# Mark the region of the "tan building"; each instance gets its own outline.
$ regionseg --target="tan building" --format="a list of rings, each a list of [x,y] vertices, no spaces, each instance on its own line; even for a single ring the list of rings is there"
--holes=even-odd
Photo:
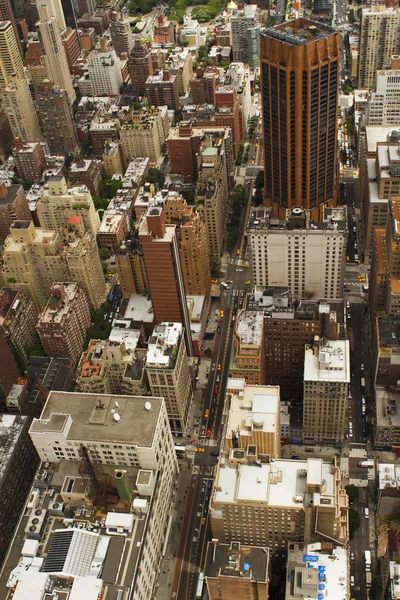
[[[15,74],[11,74],[8,78],[8,83],[3,90],[3,98],[5,108],[14,138],[20,137],[25,143],[42,139],[37,115],[29,89],[28,81],[24,78],[20,78]]]
[[[309,543],[324,540],[333,541],[342,546],[348,544],[348,499],[345,489],[341,487],[340,470],[336,465],[321,459],[293,460],[276,459],[272,463],[268,456],[259,454],[253,445],[251,454],[241,449],[232,449],[227,458],[221,458],[215,472],[212,496],[210,503],[210,514],[213,537],[224,543],[235,541],[248,545],[268,546],[272,554],[287,549],[288,542],[303,541]]]
[[[117,248],[115,257],[116,269],[120,283],[122,292],[124,296],[132,294],[142,294],[149,293],[149,287],[142,248],[137,238],[132,238],[131,240],[127,240]]]
[[[281,456],[280,396],[279,386],[250,385],[245,383],[243,390],[238,393],[232,394],[230,398],[225,437],[225,450],[229,451],[233,448],[245,450],[249,456],[256,453],[277,458]],[[229,379],[232,386],[235,380]]]
[[[48,181],[43,194],[36,204],[36,212],[41,228],[49,230],[54,230],[63,235],[62,231],[67,225],[69,218],[79,216],[82,218],[85,230],[96,236],[100,224],[100,220],[95,208],[91,194],[87,187],[84,185],[68,187],[65,179],[62,175],[51,177]]]
[[[104,148],[104,152],[102,157],[103,167],[109,177],[112,178],[113,175],[121,175],[125,170],[123,164],[123,158],[121,154],[121,142],[111,140],[106,142]]]
[[[108,341],[90,340],[88,348],[82,355],[77,368],[76,391],[88,393],[111,394],[120,393],[126,395],[143,395],[148,393],[148,386],[145,366],[147,350],[136,347],[141,335],[140,330],[128,330],[118,331],[115,327]],[[121,338],[111,342],[117,336]]]
[[[185,434],[187,429],[189,413],[192,399],[192,387],[182,323],[161,323],[155,327],[153,333],[148,342],[148,352],[146,362],[146,370],[151,394],[157,393],[165,399],[171,430],[178,434]]]
[[[76,283],[85,290],[92,305],[97,308],[104,302],[106,290],[104,276],[99,256],[95,237],[84,231],[84,227],[80,217],[71,217],[68,226],[68,243],[61,243],[59,236],[55,231],[35,228],[33,222],[21,221],[16,221],[12,226],[4,245],[4,251],[3,276],[8,284],[15,283],[16,287],[30,295],[38,311],[44,310],[54,281],[71,281]]]
[[[31,215],[27,198],[24,190],[22,186],[18,184],[13,184],[7,187],[5,182],[0,182],[0,243],[4,243],[5,240],[10,233],[10,228],[13,222],[17,220],[31,220]]]
[[[158,73],[148,76],[145,86],[145,91],[148,102],[151,106],[162,106],[166,105],[171,110],[179,110],[179,80],[177,74],[170,74],[168,67]]]
[[[2,288],[0,291],[0,327],[8,341],[9,345],[13,348],[16,356],[27,364],[28,357],[27,350],[34,342],[36,338],[36,326],[38,313],[32,300],[29,296],[14,288]]]
[[[9,82],[11,74],[15,74],[25,80],[23,63],[22,58],[13,26],[12,22],[8,20],[0,20],[0,89],[2,92]]]
[[[360,179],[362,176],[364,230],[365,242],[365,255],[371,257],[374,243],[374,233],[376,229],[386,228],[388,209],[388,202],[389,198],[400,195],[400,143],[381,143],[377,142],[375,158],[365,158],[362,166],[360,170]]]
[[[122,243],[127,237],[129,229],[129,218],[130,218],[133,194],[130,189],[123,188],[118,190],[117,194],[110,202],[107,208],[104,212],[97,235],[97,241],[100,247],[108,247],[114,255]]]
[[[238,313],[235,323],[232,352],[229,372],[229,376],[233,378],[244,378],[247,384],[262,385],[266,384],[265,377],[265,354],[264,331],[264,314],[260,311],[253,311],[243,310]]]
[[[48,356],[62,356],[70,359],[70,365],[75,365],[82,351],[85,342],[86,330],[90,327],[91,319],[89,304],[85,292],[75,283],[54,283],[50,291],[50,298],[44,312],[40,315],[37,325],[37,329],[43,348]]]
[[[169,121],[167,108],[164,105],[157,108],[151,107],[144,107],[139,110],[135,109],[131,111],[124,120],[121,126],[119,134],[125,159],[127,162],[133,158],[146,156],[155,164],[161,155],[161,147],[165,142],[169,129]]]
[[[316,336],[313,347],[305,346],[303,407],[303,439],[304,443],[325,444],[336,444],[344,442],[348,427],[348,398],[350,378],[350,350],[349,341],[336,340],[332,341]]]
[[[268,548],[243,545],[237,541],[225,545],[214,541],[208,543],[205,564],[205,578],[209,600],[229,600],[234,597],[238,600],[268,600],[269,596],[268,592],[270,571],[269,552]]]
[[[376,411],[375,430],[375,447],[384,449],[391,448],[397,451],[400,447],[400,391],[397,385],[392,387],[375,386]]]
[[[359,49],[358,78],[358,87],[364,89],[373,89],[375,85],[377,70],[390,66],[391,56],[399,53],[400,49],[400,9],[387,8],[383,4],[362,9]]]
[[[110,31],[112,44],[118,56],[126,55],[126,59],[128,57],[133,46],[133,38],[130,23],[130,21],[126,19],[120,14],[114,10],[110,14]]]
[[[14,139],[13,159],[14,157],[15,166],[18,176],[26,181],[35,182],[41,181],[43,172],[46,164],[45,156],[42,144],[39,142],[25,143],[19,138]]]
[[[185,96],[189,88],[189,83],[193,73],[192,60],[192,56],[188,48],[175,47],[168,57],[168,61],[166,66],[171,74],[176,74],[178,81],[178,90],[180,96]]]

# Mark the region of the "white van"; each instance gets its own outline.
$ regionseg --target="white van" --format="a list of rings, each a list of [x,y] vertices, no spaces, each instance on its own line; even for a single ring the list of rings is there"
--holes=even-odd
[[[364,517],[367,519],[369,519],[369,510],[368,508],[364,508]]]

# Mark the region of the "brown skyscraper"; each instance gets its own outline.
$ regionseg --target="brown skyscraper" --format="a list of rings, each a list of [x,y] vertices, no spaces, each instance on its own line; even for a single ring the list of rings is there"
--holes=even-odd
[[[132,85],[134,92],[141,96],[145,96],[145,86],[148,76],[153,74],[153,68],[149,49],[146,44],[139,39],[136,38],[134,46],[131,51],[128,62],[128,69],[131,79]]]
[[[313,211],[312,218],[320,217],[319,208],[326,204],[334,206],[336,202],[337,150],[337,117],[339,66],[339,34],[333,27],[300,18],[265,30],[261,35],[261,80],[263,119],[265,179],[264,198],[266,205],[274,205],[276,216],[283,217],[287,207],[300,206]]]

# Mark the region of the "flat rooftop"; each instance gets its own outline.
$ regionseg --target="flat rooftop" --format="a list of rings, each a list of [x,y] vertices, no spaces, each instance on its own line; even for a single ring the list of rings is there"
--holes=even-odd
[[[31,434],[65,432],[69,415],[72,421],[66,437],[71,440],[106,441],[114,443],[117,438],[120,443],[151,447],[162,404],[164,398],[115,395],[103,395],[72,392],[55,392],[51,391],[45,405],[40,418],[33,420],[30,430]],[[118,402],[118,413],[120,417],[118,421],[114,419],[116,402]],[[145,404],[150,403],[151,409],[146,411]]]
[[[241,436],[251,436],[253,429],[260,432],[275,434],[279,427],[280,395],[279,386],[244,385],[243,393],[239,387],[238,393],[233,394],[229,411],[227,425],[227,437],[232,438],[232,432],[238,432]],[[228,379],[228,387],[232,387],[233,379]]]
[[[268,581],[269,551],[266,547],[249,546],[234,542],[230,544],[214,544],[209,541],[207,549],[205,572],[205,576],[209,578],[224,577],[235,577],[243,579],[249,579],[252,581],[264,582]]]
[[[304,372],[304,381],[320,381],[350,383],[350,350],[349,341],[345,340],[325,340],[317,349],[306,347],[305,353]]]
[[[154,314],[151,301],[148,295],[135,294],[131,294],[129,298],[127,306],[124,315],[125,319],[131,319],[135,321],[152,323],[154,320]]]
[[[27,422],[31,418],[24,416],[7,414],[3,413],[0,417],[0,482],[4,475],[4,474],[8,468],[8,463],[16,447],[19,438]]]
[[[303,45],[312,43],[319,39],[338,34],[336,29],[328,25],[323,24],[319,22],[301,18],[299,18],[273,27],[268,28],[261,32],[261,36],[275,38],[280,40],[285,43],[292,45]]]
[[[151,336],[148,341],[148,345],[147,366],[151,368],[157,367],[162,368],[171,368],[173,367],[180,342],[183,332],[183,327],[181,323],[162,323],[155,327]]]
[[[264,320],[263,313],[259,311],[250,311],[242,310],[237,318],[236,332],[240,339],[241,345],[254,346],[260,346],[262,342],[263,320]]]
[[[400,487],[400,465],[396,464],[378,463],[378,485],[380,490],[388,488],[398,490]]]
[[[229,458],[221,458],[214,485],[213,503],[242,503],[258,501],[267,502],[269,506],[303,509],[307,502],[306,494],[307,482],[310,483],[309,474],[314,478],[314,472],[319,471],[324,482],[323,493],[312,493],[313,505],[335,506],[336,502],[335,487],[335,470],[331,463],[325,463],[322,459],[290,460],[278,459],[268,464],[242,464],[238,468],[229,466]],[[302,475],[305,470],[306,476]]]

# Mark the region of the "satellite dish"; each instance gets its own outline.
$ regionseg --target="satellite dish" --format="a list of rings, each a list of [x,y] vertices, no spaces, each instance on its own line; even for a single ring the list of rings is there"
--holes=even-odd
[[[119,422],[121,417],[120,416],[116,411],[113,416],[114,421]]]

